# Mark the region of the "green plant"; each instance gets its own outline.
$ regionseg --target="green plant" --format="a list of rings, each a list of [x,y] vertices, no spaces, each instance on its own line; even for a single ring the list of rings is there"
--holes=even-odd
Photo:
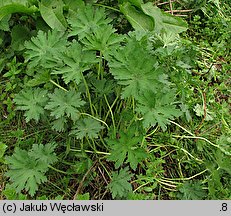
[[[213,62],[218,56],[215,51],[220,48],[218,43],[212,43],[211,51],[204,51],[202,42],[195,44],[195,38],[207,39],[208,44],[219,36],[199,32],[201,28],[198,14],[188,25],[184,20],[164,12],[150,2],[134,1],[125,1],[91,4],[86,4],[80,0],[78,4],[68,0],[28,1],[21,2],[15,1],[0,2],[0,10],[4,11],[4,16],[0,17],[1,50],[0,55],[4,56],[0,63],[1,100],[0,105],[2,116],[0,127],[1,161],[5,170],[5,177],[10,177],[6,181],[11,183],[12,191],[7,186],[2,194],[9,199],[26,199],[30,197],[38,199],[46,199],[56,197],[82,199],[112,199],[162,199],[166,198],[185,199],[213,199],[230,197],[230,170],[228,166],[230,159],[230,137],[229,92],[229,65],[222,66],[223,73],[214,67],[217,63]],[[230,36],[221,30],[222,43],[226,43]],[[220,53],[228,63],[227,49],[220,49]],[[126,20],[122,26],[117,23],[117,19]],[[208,19],[205,24],[211,26],[212,20]],[[229,20],[224,18],[228,26]],[[212,66],[207,68],[212,60]],[[219,193],[213,189],[218,188]]]

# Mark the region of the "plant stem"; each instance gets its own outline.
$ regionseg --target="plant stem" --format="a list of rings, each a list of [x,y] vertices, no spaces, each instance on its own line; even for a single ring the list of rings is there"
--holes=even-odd
[[[102,7],[107,8],[111,10],[113,10],[119,12],[121,11],[117,9],[112,7],[100,4],[95,4],[97,3],[93,4],[94,5]]]
[[[67,92],[68,92],[68,90],[58,84],[54,81],[50,79],[49,81],[56,86],[61,89]]]
[[[92,104],[90,92],[88,86],[88,85],[84,76],[82,72],[81,71],[82,78],[86,89],[86,93],[90,104],[91,114],[94,115],[94,112]]]
[[[105,94],[104,93],[104,98],[108,107],[111,114],[112,121],[114,132],[114,136],[116,136],[116,127],[113,113],[110,105]]]
[[[54,167],[50,165],[48,167],[53,170],[60,173],[67,175],[68,173],[64,171],[57,169]]]
[[[98,119],[98,118],[87,113],[80,113],[81,115],[85,115],[90,117],[102,123],[106,126],[108,130],[110,129],[106,122],[102,121],[104,120]]]
[[[94,153],[98,154],[107,155],[111,155],[111,153],[104,152],[98,151],[85,150],[83,149],[84,150],[74,149],[70,149],[70,151],[76,152],[80,152],[85,151],[83,152],[94,154]]]

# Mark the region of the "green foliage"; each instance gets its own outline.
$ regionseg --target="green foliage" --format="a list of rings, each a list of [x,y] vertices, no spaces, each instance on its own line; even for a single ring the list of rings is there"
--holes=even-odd
[[[77,13],[73,13],[68,20],[68,21],[71,26],[71,31],[68,36],[73,36],[77,35],[80,40],[87,36],[92,34],[93,33],[99,28],[103,26],[107,26],[111,21],[111,19],[107,18],[106,17],[105,12],[103,8],[94,8],[90,5],[87,5],[87,6],[79,8]]]
[[[231,199],[230,165],[231,146],[230,136],[230,59],[230,2],[226,0],[221,4],[217,1],[211,1],[209,5],[204,1],[172,1],[174,16],[165,11],[169,11],[169,4],[161,4],[139,0],[113,1],[106,0],[96,1],[47,0],[7,0],[0,2],[0,158],[1,165],[0,198],[7,199],[121,199]],[[194,9],[182,18],[176,16],[177,10]]]
[[[90,196],[89,193],[84,193],[86,194],[79,194],[77,195],[76,200],[90,200]]]
[[[148,30],[151,31],[154,29],[154,25],[155,25],[153,20],[147,15],[143,13],[142,13],[135,8],[131,3],[127,2],[126,2],[121,5],[120,6],[120,10],[126,17],[133,27],[134,29],[144,31]]]
[[[47,181],[47,177],[44,175],[47,171],[50,164],[54,163],[57,160],[53,151],[55,147],[50,144],[46,144],[49,146],[38,145],[34,144],[32,149],[29,152],[16,147],[13,155],[6,157],[6,161],[9,165],[10,169],[5,175],[11,178],[9,179],[13,182],[12,186],[15,187],[16,191],[19,192],[24,189],[29,192],[32,197],[38,189],[38,185]]]
[[[17,25],[13,27],[11,31],[12,43],[12,48],[15,50],[19,50],[19,51],[24,49],[25,47],[24,48],[24,43],[27,39],[28,41],[32,35],[32,34],[28,28],[22,25]]]
[[[29,66],[32,67],[36,67],[41,66],[45,68],[51,68],[57,65],[58,60],[57,57],[60,52],[64,49],[66,42],[63,32],[54,30],[55,31],[48,31],[48,33],[42,32],[44,31],[39,31],[36,37],[31,37],[31,41],[27,41],[25,44],[25,48],[27,49],[25,53],[25,57],[26,63],[30,61]]]
[[[56,88],[52,94],[48,94],[50,100],[46,106],[45,105],[45,109],[51,110],[51,116],[53,116],[57,119],[61,118],[62,117],[69,117],[74,121],[78,119],[79,115],[79,108],[86,103],[80,99],[80,93],[75,93],[77,92],[73,90],[66,92],[63,90]]]
[[[112,175],[112,179],[108,186],[108,187],[112,193],[112,197],[115,198],[122,198],[126,197],[129,192],[131,192],[132,188],[128,181],[131,179],[132,175],[132,174],[129,173],[128,168],[129,167],[124,167],[126,168],[122,169],[118,172],[113,172]]]
[[[186,200],[202,200],[206,195],[206,193],[204,189],[203,191],[203,186],[201,182],[199,181],[193,181],[191,182],[186,182],[179,187],[179,193],[178,197],[181,199]]]
[[[52,164],[56,162],[57,160],[57,156],[53,153],[55,149],[57,146],[57,144],[53,143],[49,143],[45,145],[39,144],[34,144],[32,147],[32,151],[31,149],[30,156],[31,156],[37,160],[39,162],[46,164]]]
[[[112,25],[104,25],[104,26],[97,28],[93,34],[86,35],[86,36],[82,41],[86,48],[84,48],[88,50],[92,50],[101,51],[104,55],[110,49],[117,48],[117,45],[121,42],[123,41],[124,37],[115,33],[116,29],[113,28]]]
[[[17,109],[25,111],[25,115],[27,123],[28,122],[32,119],[38,121],[43,114],[45,113],[44,106],[46,103],[48,99],[47,96],[47,90],[46,90],[38,88],[34,89],[27,89],[23,90],[18,94],[16,96],[14,100],[14,102],[18,105]]]
[[[9,184],[8,183],[5,187],[4,192],[3,190],[3,195],[5,196],[7,200],[27,200],[27,196],[21,193],[17,193],[17,192],[13,186]]]
[[[74,126],[70,134],[73,135],[74,135],[79,139],[81,139],[85,137],[92,138],[90,139],[97,138],[98,136],[98,134],[103,128],[99,122],[91,118],[87,117],[87,118],[80,119]]]
[[[111,154],[108,158],[108,160],[116,162],[115,163],[115,167],[116,169],[120,167],[124,162],[126,158],[126,163],[129,163],[132,169],[135,170],[137,167],[138,163],[139,163],[147,157],[146,153],[144,149],[140,147],[142,140],[143,136],[137,136],[134,134],[134,130],[131,129],[125,133],[123,131],[119,132],[120,138],[118,139],[109,139],[107,142],[108,144],[111,148]]]
[[[138,102],[137,111],[141,113],[143,116],[143,123],[145,127],[154,126],[158,123],[158,124],[162,129],[164,132],[167,128],[167,124],[169,124],[169,120],[173,120],[175,117],[179,117],[181,114],[181,112],[178,108],[177,110],[174,104],[174,98],[175,94],[174,91],[166,93],[167,94],[163,95],[159,93],[155,94],[150,91],[148,91],[138,98]],[[148,99],[152,98],[152,100]]]
[[[187,23],[181,19],[177,17],[175,17],[167,13],[165,13],[162,11],[157,7],[153,7],[152,3],[150,2],[147,3],[140,6],[143,8],[141,9],[145,12],[144,13],[148,15],[154,19],[155,25],[154,31],[157,33],[161,33],[163,31],[174,33],[180,33],[187,30]]]
[[[7,148],[7,145],[1,142],[0,143],[0,162],[3,162],[4,160],[4,158],[3,157]]]
[[[109,60],[109,64],[111,71],[112,75],[117,79],[119,84],[126,87],[123,88],[122,97],[127,98],[131,96],[137,98],[139,94],[141,94],[149,90],[151,90],[155,92],[161,89],[161,76],[163,76],[163,70],[158,65],[156,57],[152,56],[143,45],[136,41],[130,40],[125,46],[117,50],[111,52]]]
[[[154,4],[150,2],[145,3],[145,4],[141,1],[128,1],[119,6],[121,11],[125,15],[135,30],[142,31],[153,31],[157,33],[160,33],[164,31],[167,32],[175,33],[179,33],[187,30],[187,23],[181,19],[177,17],[175,17],[162,11],[157,7],[152,5]]]
[[[66,27],[67,27],[67,23],[63,14],[63,10],[64,4],[62,0],[55,1],[51,0],[42,0],[40,4],[39,5],[39,9],[42,17],[51,28],[54,29],[61,31],[65,31]]]
[[[83,51],[82,47],[78,42],[74,41],[65,51],[59,58],[60,59],[58,60],[63,62],[62,66],[57,68],[56,70],[51,73],[54,74],[62,74],[62,78],[67,85],[70,81],[75,81],[78,85],[81,81],[83,76],[82,73],[87,70],[91,69],[91,64],[97,62],[94,52],[87,51]]]
[[[6,16],[13,13],[22,13],[31,14],[38,11],[38,8],[33,5],[34,6],[29,7],[28,2],[28,0],[5,0],[7,1],[1,0],[0,3],[0,21]]]

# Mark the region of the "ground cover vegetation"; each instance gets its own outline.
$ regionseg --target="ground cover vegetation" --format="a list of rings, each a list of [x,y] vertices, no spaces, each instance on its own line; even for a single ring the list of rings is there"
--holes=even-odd
[[[231,120],[230,116],[231,72],[230,60],[231,22],[231,2],[227,0],[192,0],[172,1],[110,0],[22,0],[0,0],[0,175],[0,199],[184,199],[231,199]]]

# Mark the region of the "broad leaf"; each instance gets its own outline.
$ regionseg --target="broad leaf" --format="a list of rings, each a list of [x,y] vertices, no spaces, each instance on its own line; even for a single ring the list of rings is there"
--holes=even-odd
[[[11,14],[9,14],[5,16],[0,20],[0,30],[7,31],[9,31],[10,30],[9,25],[9,21],[11,17]],[[1,37],[0,36],[1,39],[0,40],[3,38]],[[1,45],[1,40],[0,43]]]
[[[134,29],[140,31],[152,31],[154,28],[154,22],[152,18],[145,14],[140,10],[138,10],[128,2],[124,3],[125,4],[120,5],[120,10],[126,17],[131,24]]]
[[[94,52],[90,51],[83,51],[82,47],[78,42],[74,41],[66,50],[65,52],[61,54],[59,58],[61,62],[62,60],[63,62],[63,66],[61,66],[56,69],[51,73],[54,74],[62,74],[62,77],[65,83],[67,84],[72,81],[75,81],[78,85],[82,79],[82,73],[85,71],[90,69],[92,64],[97,62],[96,56]]]
[[[77,118],[78,120],[79,109],[81,106],[85,104],[85,102],[81,100],[80,95],[80,94],[73,90],[66,92],[60,89],[58,89],[56,88],[53,94],[49,94],[50,101],[48,103],[45,107],[45,109],[51,110],[51,116],[55,116],[56,119],[63,117],[70,117],[74,122]]]
[[[181,115],[181,111],[175,108],[177,107],[172,103],[174,103],[175,93],[173,89],[172,91],[164,94],[160,93],[154,93],[150,91],[148,91],[141,96],[139,96],[138,101],[137,109],[136,110],[143,115],[143,123],[144,127],[155,126],[158,122],[158,124],[162,129],[164,132],[167,128],[167,124],[169,124],[169,120],[173,120],[175,117],[179,117]]]
[[[141,5],[143,12],[148,15],[154,19],[155,25],[154,31],[157,33],[161,33],[163,30],[167,32],[178,33],[180,33],[187,30],[187,23],[180,18],[178,17],[172,16],[172,15],[162,11],[157,7],[152,5],[154,4],[150,2]]]
[[[130,183],[128,182],[131,178],[133,175],[129,173],[128,167],[124,167],[126,168],[122,169],[118,172],[112,172],[112,178],[111,182],[108,186],[108,187],[112,193],[112,195],[113,199],[117,197],[118,198],[122,198],[126,197],[128,193],[132,191],[132,187]]]
[[[71,31],[68,36],[74,36],[78,35],[78,38],[81,39],[87,36],[87,35],[91,35],[96,29],[102,26],[108,25],[111,21],[111,19],[107,18],[106,19],[105,10],[102,8],[98,8],[94,9],[91,5],[88,5],[84,7],[79,9],[77,13],[72,14],[68,20],[68,22],[71,26]]]
[[[32,119],[38,121],[40,118],[44,113],[44,107],[48,99],[47,96],[47,91],[39,88],[34,88],[36,89],[31,89],[23,90],[19,93],[16,96],[14,100],[17,106],[17,109],[25,111],[25,112],[24,116],[26,117],[26,121],[28,122]]]
[[[64,3],[60,0],[52,1],[54,0],[42,0],[40,4],[39,5],[39,9],[42,17],[49,26],[53,29],[55,29],[61,31],[65,31],[67,26],[67,23],[63,14],[63,9]]]
[[[38,185],[48,180],[44,174],[48,170],[48,166],[47,164],[40,161],[35,160],[35,158],[29,155],[28,151],[22,150],[17,147],[15,149],[15,153],[11,156],[10,157],[6,157],[6,161],[9,165],[9,171],[7,171],[6,176],[10,177],[10,179],[13,183],[13,185],[16,189],[18,193],[19,192],[24,189],[28,191],[31,196],[34,196],[35,193],[38,189]]]
[[[116,162],[115,163],[115,168],[119,168],[124,162],[126,158],[126,163],[129,163],[132,169],[135,170],[137,167],[138,163],[145,159],[147,155],[144,149],[140,147],[140,144],[143,138],[143,136],[135,136],[134,131],[129,129],[130,130],[126,133],[122,132],[119,133],[120,137],[119,139],[109,139],[107,142],[109,145],[111,149],[111,154],[112,155],[108,156],[108,160]]]
[[[52,68],[58,64],[58,56],[61,52],[65,50],[65,47],[67,43],[63,32],[59,32],[54,30],[54,31],[46,33],[42,31],[39,31],[36,37],[32,37],[31,41],[26,41],[25,44],[25,48],[27,49],[25,53],[25,58],[26,62],[29,62],[29,66],[32,67],[41,66],[45,68]]]
[[[118,83],[125,87],[123,88],[122,97],[125,98],[132,96],[136,98],[139,94],[146,91],[151,90],[155,92],[164,88],[162,83],[165,82],[162,77],[163,77],[163,69],[159,67],[156,57],[152,56],[139,42],[135,41],[130,41],[124,48],[111,52],[111,56],[109,59],[109,63],[110,71],[114,76]]]
[[[85,137],[92,138],[97,138],[99,134],[100,130],[104,129],[103,128],[99,122],[93,119],[88,117],[89,118],[86,118],[79,120],[73,128],[73,129],[70,134],[74,135],[79,139],[81,139]]]
[[[30,8],[27,4],[28,1],[22,0],[23,1],[17,0],[10,0],[12,1],[6,0],[1,0],[0,3],[0,21],[6,16],[13,13],[20,13],[31,14],[38,11],[38,9],[36,6],[32,6]]]

